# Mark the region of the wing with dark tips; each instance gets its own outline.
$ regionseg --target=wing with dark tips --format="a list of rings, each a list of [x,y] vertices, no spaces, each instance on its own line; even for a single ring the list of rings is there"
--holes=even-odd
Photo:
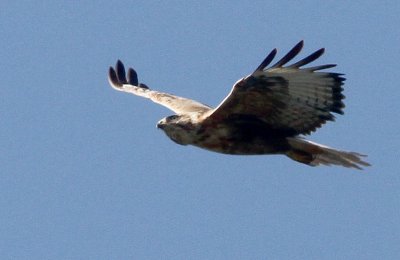
[[[114,89],[150,99],[154,102],[164,106],[168,108],[178,114],[182,114],[194,112],[208,112],[211,108],[205,105],[193,100],[173,95],[152,90],[146,85],[142,83],[139,83],[137,74],[135,70],[131,68],[128,69],[128,72],[126,76],[125,68],[122,62],[119,59],[116,64],[115,68],[111,67],[109,69],[108,79],[110,84]]]
[[[232,115],[238,115],[255,116],[263,121],[272,129],[280,130],[282,134],[289,135],[307,134],[315,130],[327,121],[334,121],[334,113],[343,114],[344,103],[341,101],[345,98],[342,93],[344,81],[342,74],[336,73],[322,72],[318,71],[336,66],[332,64],[323,65],[307,68],[300,68],[319,58],[325,50],[321,49],[291,65],[284,67],[285,64],[289,62],[299,53],[303,46],[303,41],[301,41],[273,66],[266,68],[276,54],[274,49],[252,74],[238,81],[233,87],[231,92],[216,109],[210,112],[205,120],[220,120],[224,118],[232,118]]]

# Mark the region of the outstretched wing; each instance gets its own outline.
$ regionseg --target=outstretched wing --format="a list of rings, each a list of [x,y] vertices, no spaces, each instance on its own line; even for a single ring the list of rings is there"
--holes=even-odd
[[[137,74],[135,70],[131,68],[128,69],[128,73],[126,75],[124,65],[119,59],[116,64],[115,69],[110,66],[108,77],[109,82],[114,89],[150,99],[154,102],[164,106],[178,114],[183,114],[193,112],[206,112],[212,109],[205,105],[193,100],[169,94],[156,91],[149,89],[146,85],[141,83],[139,85]]]
[[[205,120],[222,120],[242,116],[250,116],[264,122],[271,128],[290,135],[307,134],[314,131],[328,120],[334,120],[333,113],[343,114],[344,105],[342,101],[344,97],[341,92],[344,79],[342,74],[318,71],[337,66],[332,64],[306,68],[299,68],[310,63],[320,57],[324,53],[324,48],[291,65],[284,67],[286,63],[293,59],[301,50],[304,42],[300,41],[292,50],[276,63],[270,67],[266,68],[272,61],[276,54],[276,48],[271,52],[252,74],[238,81],[233,87],[230,93],[216,109],[210,112]]]

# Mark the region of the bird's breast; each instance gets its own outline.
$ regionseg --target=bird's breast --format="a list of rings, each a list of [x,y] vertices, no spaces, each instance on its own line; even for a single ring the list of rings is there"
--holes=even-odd
[[[196,136],[193,145],[216,152],[227,154],[240,154],[244,155],[257,154],[269,154],[278,153],[284,150],[284,147],[287,145],[286,138],[278,138],[268,135],[268,133],[259,129],[254,128],[250,125],[242,126],[238,127],[237,125],[233,124],[221,123],[202,127],[196,132]]]

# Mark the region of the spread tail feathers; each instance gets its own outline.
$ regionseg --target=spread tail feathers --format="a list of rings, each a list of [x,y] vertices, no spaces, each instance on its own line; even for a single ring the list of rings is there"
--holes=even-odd
[[[287,138],[289,144],[291,148],[286,154],[290,158],[299,162],[312,166],[316,166],[321,164],[326,165],[338,165],[350,168],[362,169],[361,166],[370,166],[370,164],[362,160],[362,158],[367,156],[354,152],[349,152],[336,150],[332,148],[315,143],[304,139],[298,138]]]

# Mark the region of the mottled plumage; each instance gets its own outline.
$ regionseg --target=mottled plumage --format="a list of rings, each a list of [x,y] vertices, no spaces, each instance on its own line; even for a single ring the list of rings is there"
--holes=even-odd
[[[321,72],[321,70],[337,66],[332,64],[304,68],[300,68],[319,58],[323,54],[324,48],[291,65],[284,66],[300,52],[303,46],[302,40],[281,59],[273,65],[267,68],[277,53],[276,48],[269,54],[253,73],[241,79],[235,83],[229,95],[215,109],[193,100],[152,90],[143,84],[139,84],[136,72],[130,67],[126,76],[122,62],[118,61],[115,68],[110,67],[109,74],[109,83],[117,90],[127,92],[150,99],[174,111],[176,114],[163,119],[156,125],[161,129],[176,143],[184,145],[193,145],[219,153],[248,155],[255,154],[284,154],[299,162],[314,166],[321,164],[329,165],[333,164],[360,169],[369,164],[361,159],[364,155],[352,152],[344,152],[305,140],[301,136],[314,131],[327,121],[333,121],[334,117],[332,113],[343,114],[343,83],[345,79],[340,73]]]

